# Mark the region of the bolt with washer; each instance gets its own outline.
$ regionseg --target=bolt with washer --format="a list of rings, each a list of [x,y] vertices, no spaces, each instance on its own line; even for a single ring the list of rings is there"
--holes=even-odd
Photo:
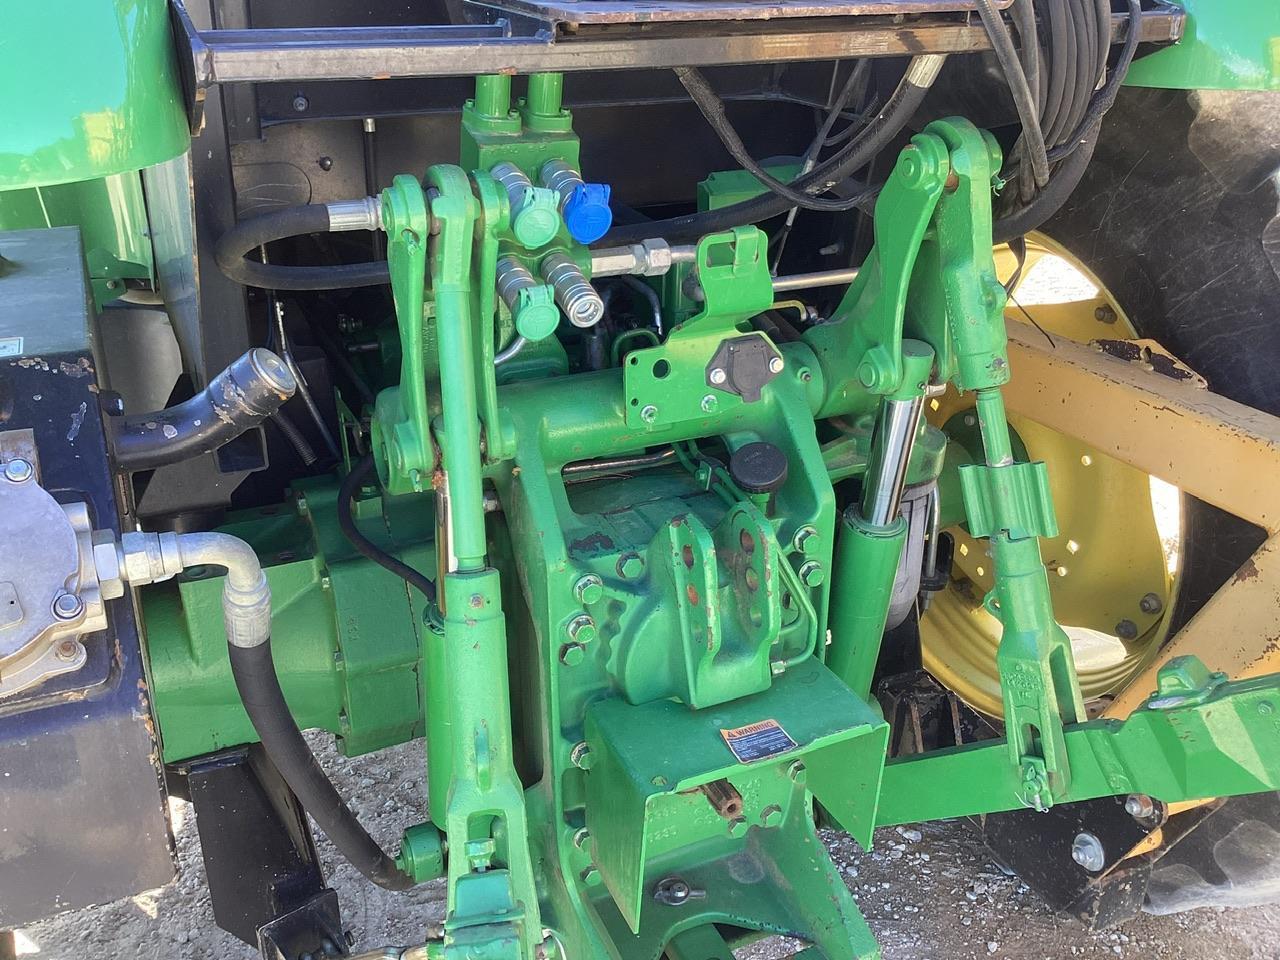
[[[1155,812],[1155,805],[1151,797],[1139,794],[1134,794],[1127,797],[1124,806],[1125,812],[1136,819],[1149,819]]]
[[[785,366],[784,358],[780,356],[774,356],[769,361],[768,367],[771,373],[778,374],[782,372]]]
[[[1080,832],[1073,840],[1071,851],[1072,859],[1087,871],[1095,873],[1100,872],[1106,865],[1105,851],[1099,838],[1089,832]]]
[[[725,383],[727,379],[727,372],[722,368],[716,367],[711,369],[708,376],[709,381],[715,385],[720,385]]]
[[[28,460],[16,458],[6,462],[4,466],[4,476],[6,480],[15,483],[24,483],[34,478],[34,467]]]
[[[1163,608],[1163,603],[1159,595],[1153,592],[1149,592],[1141,598],[1139,605],[1142,612],[1151,615],[1159,614]]]
[[[54,615],[57,619],[67,621],[72,620],[79,616],[84,608],[83,602],[77,595],[69,593],[62,593],[55,599],[52,609]]]
[[[642,421],[648,424],[652,424],[656,421],[658,413],[658,408],[652,404],[647,404],[641,409],[640,416]]]
[[[585,606],[599,602],[603,597],[604,590],[602,578],[593,573],[588,573],[578,578],[574,586],[574,594],[579,603]]]

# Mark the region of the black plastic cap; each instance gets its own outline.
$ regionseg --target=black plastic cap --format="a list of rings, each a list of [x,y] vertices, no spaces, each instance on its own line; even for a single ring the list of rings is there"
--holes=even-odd
[[[741,489],[749,493],[774,493],[785,483],[788,475],[788,461],[780,449],[769,442],[753,442],[742,447],[732,454],[729,467],[731,476]]]

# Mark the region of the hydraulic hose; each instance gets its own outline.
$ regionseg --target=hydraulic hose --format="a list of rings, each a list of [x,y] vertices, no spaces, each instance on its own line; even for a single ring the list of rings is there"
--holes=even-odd
[[[245,709],[268,756],[303,807],[343,856],[368,880],[388,890],[401,891],[411,887],[413,882],[367,832],[338,793],[315,759],[290,712],[276,675],[269,636],[253,646],[229,645],[229,652],[233,677]]]
[[[377,229],[379,218],[376,202],[370,197],[364,200],[338,204],[311,204],[288,207],[239,223],[220,238],[215,247],[216,262],[226,276],[243,285],[278,290],[326,290],[388,284],[389,268],[385,261],[325,266],[288,266],[256,262],[246,259],[247,255],[268,243],[307,234],[359,229]]]
[[[407,890],[413,883],[362,827],[316,761],[293,718],[279,684],[270,648],[270,589],[256,553],[244,540],[222,533],[159,534],[129,533],[121,537],[121,567],[129,581],[137,585],[167,579],[181,570],[195,565],[225,567],[222,605],[233,677],[247,714],[269,758],[297,798],[342,855],[372,882],[391,890]]]
[[[274,353],[263,348],[254,348],[247,352],[214,377],[205,389],[185,402],[162,410],[126,416],[112,421],[112,444],[117,464],[125,471],[147,470],[187,460],[220,447],[274,414],[296,392],[297,381],[282,360]]]
[[[350,544],[363,556],[404,580],[419,591],[433,604],[436,600],[437,593],[435,583],[418,571],[382,550],[364,535],[356,526],[352,513],[352,504],[362,486],[374,471],[374,462],[372,454],[367,454],[355,464],[340,486],[337,504],[339,528]]]
[[[945,57],[938,55],[921,55],[913,58],[901,81],[877,116],[848,144],[830,158],[788,184],[791,190],[820,193],[850,176],[863,167],[891,142],[913,115],[936,78]],[[671,242],[686,240],[749,223],[756,223],[784,213],[794,205],[788,198],[771,193],[767,193],[752,199],[718,209],[659,221],[648,221],[616,228],[600,241],[601,246],[630,244],[659,235]],[[873,195],[873,191],[865,191],[866,199]]]

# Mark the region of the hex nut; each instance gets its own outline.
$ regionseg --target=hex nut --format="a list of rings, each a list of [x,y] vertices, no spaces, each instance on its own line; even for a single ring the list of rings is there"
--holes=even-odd
[[[748,821],[743,817],[735,817],[728,821],[728,832],[731,837],[736,838],[740,838],[746,835],[749,827]]]
[[[561,664],[571,667],[580,664],[583,660],[585,656],[585,648],[583,644],[570,642],[562,645],[559,652],[559,660]]]
[[[760,821],[762,826],[766,828],[777,826],[782,822],[783,816],[783,811],[781,806],[777,804],[769,804],[763,808],[760,814]]]

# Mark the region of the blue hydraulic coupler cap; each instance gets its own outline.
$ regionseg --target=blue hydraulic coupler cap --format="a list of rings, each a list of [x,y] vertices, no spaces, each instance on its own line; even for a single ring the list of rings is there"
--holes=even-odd
[[[590,244],[606,234],[612,223],[612,213],[609,207],[610,187],[604,184],[588,183],[576,188],[563,209],[563,218],[571,237],[579,243]]]

